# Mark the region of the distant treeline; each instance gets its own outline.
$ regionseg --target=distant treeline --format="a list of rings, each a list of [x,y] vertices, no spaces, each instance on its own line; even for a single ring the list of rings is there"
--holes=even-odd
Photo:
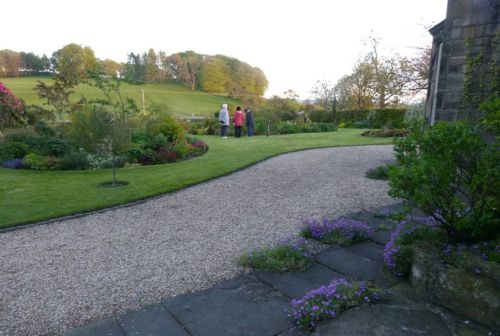
[[[211,56],[199,54],[193,51],[182,52],[169,55],[161,51],[157,53],[152,49],[143,53],[130,53],[126,63],[119,63],[111,59],[101,60],[96,58],[92,49],[75,44],[69,44],[54,52],[51,57],[44,55],[40,56],[30,52],[17,52],[9,50],[0,50],[0,77],[10,77],[31,76],[53,74],[63,74],[64,78],[73,81],[84,79],[89,71],[98,71],[110,76],[118,76],[126,78],[132,82],[141,83],[175,82],[195,90],[214,93],[226,93],[232,96],[241,98],[262,97],[268,85],[267,78],[261,69],[252,66],[235,58],[222,55]]]

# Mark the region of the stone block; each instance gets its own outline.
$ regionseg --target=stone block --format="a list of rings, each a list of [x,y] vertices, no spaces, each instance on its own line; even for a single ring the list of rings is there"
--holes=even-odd
[[[497,282],[493,279],[485,276],[476,276],[472,271],[449,266],[442,263],[439,256],[434,252],[416,248],[414,252],[414,262],[412,266],[411,277],[411,282],[417,291],[427,296],[430,300],[438,305],[449,309],[461,315],[485,325],[496,330],[500,330],[500,319],[498,319],[498,312],[500,312],[500,289]]]
[[[453,336],[445,322],[441,319],[439,315],[431,311],[409,306],[394,306],[382,304],[374,304],[342,313],[338,318],[320,324],[313,336],[330,336],[345,335],[368,336],[415,336],[426,335]]]
[[[157,305],[144,308],[138,311],[130,312],[119,316],[118,320],[123,329],[128,336],[160,336],[164,335],[175,336],[190,336],[187,332],[173,317],[167,310],[160,305]]]
[[[383,263],[384,245],[383,245],[368,241],[364,242],[358,243],[345,248],[348,251],[369,259],[375,262]]]
[[[310,268],[303,272],[286,272],[282,273],[260,272],[255,273],[256,277],[262,281],[277,289],[290,298],[301,298],[308,292],[321,286],[329,284],[333,280],[343,277],[343,275],[333,271],[326,267],[315,262]]]
[[[251,281],[247,276],[244,281],[231,281],[229,285],[209,289],[198,293],[182,295],[165,300],[163,304],[185,327],[191,335],[215,336],[232,335],[275,335],[293,327],[285,311],[290,308],[290,300],[277,291],[257,280]]]

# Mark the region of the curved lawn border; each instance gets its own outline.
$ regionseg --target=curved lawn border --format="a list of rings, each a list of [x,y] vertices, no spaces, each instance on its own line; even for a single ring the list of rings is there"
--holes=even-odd
[[[251,160],[240,165],[231,170],[226,171],[219,174],[213,174],[207,178],[200,177],[196,177],[194,182],[178,186],[174,185],[169,185],[157,192],[140,195],[131,199],[113,202],[113,200],[109,201],[101,206],[89,207],[82,206],[81,210],[69,211],[65,214],[62,210],[60,215],[29,219],[5,224],[0,229],[0,233],[38,225],[42,225],[74,218],[82,217],[87,215],[130,206],[142,203],[148,200],[155,199],[186,188],[209,182],[214,179],[232,174],[239,171],[246,169],[258,163],[280,155],[295,152],[323,148],[355,146],[384,145],[390,144],[391,139],[370,138],[358,137],[362,130],[350,130],[347,135],[353,138],[347,140],[357,140],[356,143],[345,142],[345,138],[339,143],[335,143],[335,137],[330,137],[333,143],[325,144],[318,141],[307,144],[300,148],[292,148],[274,149],[279,151],[266,156]],[[294,138],[299,141],[294,146],[302,146],[301,141],[307,136],[296,135],[292,136],[273,136],[269,138],[261,137],[256,137],[262,140],[260,144],[268,145],[277,139],[290,138]],[[208,143],[210,148],[208,153],[193,160],[200,160],[210,153],[218,137],[201,137]],[[239,152],[229,152],[225,154],[233,155],[237,155]],[[316,133],[326,138],[329,137],[324,133]],[[236,139],[233,143],[237,143],[242,140]],[[223,141],[232,141],[232,139],[226,139]],[[89,186],[95,183],[89,182]],[[256,151],[259,148],[252,148]],[[336,132],[329,134],[339,134]],[[133,168],[140,169],[143,167]],[[175,164],[182,164],[183,162]]]

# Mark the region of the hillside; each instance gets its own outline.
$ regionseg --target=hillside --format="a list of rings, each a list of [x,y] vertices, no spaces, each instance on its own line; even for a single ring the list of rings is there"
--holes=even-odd
[[[151,102],[168,106],[168,110],[173,114],[177,116],[208,116],[220,109],[221,104],[226,103],[238,105],[239,101],[224,96],[209,94],[198,91],[192,91],[179,85],[173,84],[155,84],[133,85],[124,83],[121,88],[124,96],[134,99],[137,102],[138,106],[142,106],[142,91],[144,91],[146,105]],[[50,81],[50,78],[36,77],[23,77],[21,78],[0,78],[0,80],[20,98],[24,100],[26,104],[40,104],[41,102],[33,89],[37,80]],[[80,84],[75,90],[73,96],[76,101],[82,94],[89,99],[98,98],[102,98],[101,93],[96,89],[84,84]]]

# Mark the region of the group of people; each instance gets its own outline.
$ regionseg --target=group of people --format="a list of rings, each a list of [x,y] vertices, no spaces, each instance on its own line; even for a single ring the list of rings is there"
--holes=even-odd
[[[248,137],[253,136],[253,131],[254,123],[252,111],[248,108],[245,109],[243,113],[240,106],[238,106],[235,112],[233,117],[234,131],[235,137],[241,137],[243,124],[246,122]],[[229,112],[227,108],[227,104],[223,104],[221,109],[219,113],[219,120],[221,124],[221,138],[227,138],[227,131],[230,125]]]

